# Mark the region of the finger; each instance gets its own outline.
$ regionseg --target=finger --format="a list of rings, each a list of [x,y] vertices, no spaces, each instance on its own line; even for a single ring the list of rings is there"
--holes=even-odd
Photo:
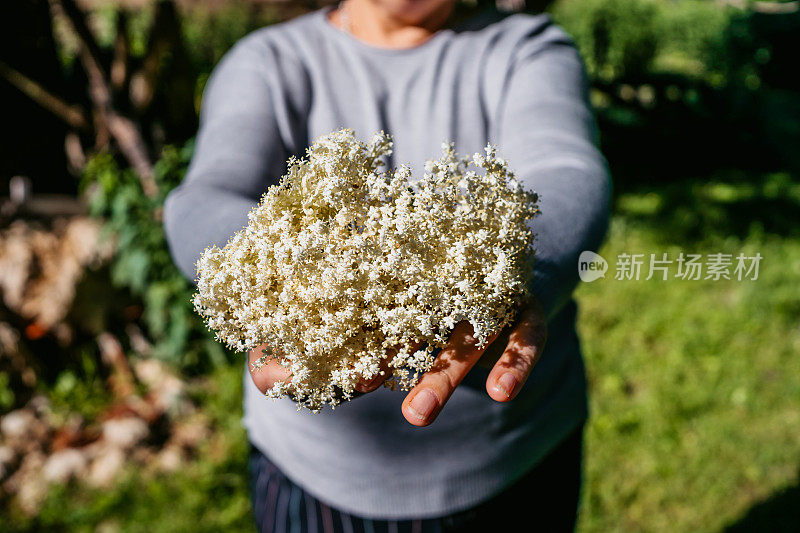
[[[418,426],[426,426],[434,420],[456,388],[485,350],[486,346],[479,348],[473,335],[474,332],[470,322],[462,321],[455,327],[447,345],[437,357],[431,370],[425,373],[417,384],[406,397],[402,405],[402,411],[405,418],[412,424]],[[490,337],[489,342],[495,339]]]
[[[518,394],[541,355],[547,338],[545,316],[540,306],[536,304],[523,312],[509,336],[508,344],[487,378],[486,385],[487,392],[491,398],[499,402],[505,402],[511,400]]]
[[[265,393],[273,387],[276,382],[284,381],[290,378],[291,374],[287,370],[274,360],[269,359],[259,368],[254,368],[255,363],[264,355],[265,346],[261,346],[256,349],[249,352],[249,368],[251,377],[258,390]]]
[[[369,381],[362,381],[355,387],[357,391],[364,393],[371,392],[375,390],[386,381],[391,374],[390,363],[395,355],[400,351],[396,348],[393,348],[388,352],[386,357],[380,361],[380,370],[378,374]],[[411,343],[410,353],[414,353],[422,347],[424,343],[421,342]]]
[[[371,392],[375,390],[387,379],[389,372],[389,362],[396,352],[395,350],[380,361],[380,371],[370,380],[361,380],[355,387],[356,391],[363,393]]]

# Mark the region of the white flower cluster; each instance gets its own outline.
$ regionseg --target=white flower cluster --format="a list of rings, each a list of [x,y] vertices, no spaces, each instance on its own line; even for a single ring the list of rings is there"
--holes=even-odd
[[[290,159],[287,173],[278,185],[272,186],[249,215],[249,223],[222,248],[208,247],[198,262],[198,289],[193,304],[220,340],[236,351],[251,350],[264,343],[270,346],[256,367],[272,357],[291,373],[290,379],[276,384],[266,395],[277,398],[289,393],[298,404],[314,411],[352,397],[356,383],[381,374],[382,360],[389,373],[387,385],[408,390],[433,363],[435,350],[444,346],[457,322],[468,320],[480,345],[510,322],[526,293],[532,267],[534,234],[526,223],[538,213],[537,195],[523,188],[493,146],[487,146],[485,154],[459,159],[451,145],[444,144],[441,159],[427,162],[424,175],[413,183],[409,167],[383,171],[381,158],[391,153],[392,138],[381,132],[368,143],[358,141],[351,130],[343,129],[316,140],[304,159]]]

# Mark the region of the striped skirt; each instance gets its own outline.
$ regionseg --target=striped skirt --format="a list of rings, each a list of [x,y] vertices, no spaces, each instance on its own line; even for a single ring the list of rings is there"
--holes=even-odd
[[[490,500],[468,510],[439,518],[392,520],[382,520],[359,517],[334,508],[310,495],[284,475],[264,454],[251,445],[249,464],[251,479],[251,498],[257,530],[266,533],[436,533],[498,531],[539,531],[568,532],[574,530],[580,493],[583,431],[582,427],[573,433],[523,478]]]

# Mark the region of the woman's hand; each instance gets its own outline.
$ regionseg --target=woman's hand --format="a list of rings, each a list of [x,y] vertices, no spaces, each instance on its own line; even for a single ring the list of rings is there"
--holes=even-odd
[[[485,348],[476,348],[472,327],[467,321],[457,324],[447,345],[437,357],[432,369],[424,374],[417,385],[409,392],[402,405],[403,416],[414,426],[426,426],[432,423],[459,384],[476,363],[493,366],[486,382],[486,390],[490,397],[499,402],[509,401],[516,396],[542,353],[547,337],[545,316],[540,304],[534,299],[522,312],[518,319],[508,330],[496,335]]]
[[[249,352],[249,370],[254,383],[260,392],[265,393],[274,386],[276,382],[287,380],[291,375],[286,369],[273,359],[268,358],[259,369],[254,369],[254,363],[262,356],[263,351],[268,345],[262,345]],[[379,374],[370,381],[362,381],[356,385],[356,396],[361,395],[358,393],[364,393],[371,392],[381,386],[388,377],[389,373],[388,363],[398,350],[391,350],[381,362],[381,368],[384,374]],[[420,345],[415,345],[414,350],[419,349]]]
[[[249,369],[251,377],[258,390],[265,393],[274,386],[275,382],[284,381],[290,377],[290,373],[276,361],[270,358],[266,359],[263,365],[258,369],[254,369],[254,365],[263,354],[264,349],[266,349],[268,345],[262,345],[249,352]]]
[[[424,374],[417,385],[409,392],[402,405],[403,416],[413,425],[426,426],[433,422],[456,388],[475,364],[492,368],[486,383],[486,391],[492,399],[501,402],[509,401],[516,396],[542,353],[547,337],[544,313],[538,301],[533,299],[520,315],[514,324],[498,334],[483,348],[476,348],[472,327],[467,321],[456,325],[447,346],[439,353],[431,370]],[[250,374],[257,388],[264,394],[277,382],[287,380],[291,374],[274,360],[269,359],[257,370],[252,366],[263,354],[265,345],[249,352]],[[370,392],[378,388],[388,376],[388,362],[393,354],[384,359],[384,374],[376,376],[371,382],[362,382],[356,388],[357,394]]]

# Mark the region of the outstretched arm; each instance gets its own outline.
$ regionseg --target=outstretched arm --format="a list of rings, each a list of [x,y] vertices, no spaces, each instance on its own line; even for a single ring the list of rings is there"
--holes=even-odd
[[[542,353],[547,337],[546,323],[568,300],[577,282],[577,261],[581,251],[598,249],[607,228],[610,191],[610,181],[604,159],[595,146],[595,123],[588,101],[586,80],[579,56],[567,37],[554,26],[549,26],[547,39],[535,38],[521,47],[507,82],[498,117],[496,142],[500,153],[510,161],[520,182],[539,193],[541,214],[532,223],[537,234],[535,271],[532,285],[533,299],[531,305],[523,309],[508,335],[501,335],[486,349],[477,348],[468,322],[457,325],[447,346],[438,357],[434,368],[425,374],[403,403],[403,414],[410,423],[422,427],[433,422],[456,388],[475,364],[484,356],[499,356],[487,379],[486,391],[493,400],[504,402],[513,399],[519,392]]]
[[[264,51],[247,37],[230,51],[217,67],[210,79],[204,94],[200,126],[194,155],[185,180],[167,196],[164,214],[165,228],[172,257],[184,274],[192,280],[196,279],[195,263],[208,245],[224,245],[233,234],[246,225],[248,212],[258,201],[269,185],[276,182],[283,172],[287,156],[276,119],[276,93],[264,71]]]
[[[598,250],[608,225],[611,184],[605,160],[596,146],[596,126],[588,98],[588,84],[580,58],[568,37],[557,27],[551,26],[544,31],[549,38],[532,41],[529,47],[521,47],[511,73],[499,115],[497,142],[500,151],[510,162],[522,184],[539,193],[541,214],[532,222],[536,235],[536,261],[533,290],[549,319],[568,301],[578,281],[577,258],[583,250]]]

